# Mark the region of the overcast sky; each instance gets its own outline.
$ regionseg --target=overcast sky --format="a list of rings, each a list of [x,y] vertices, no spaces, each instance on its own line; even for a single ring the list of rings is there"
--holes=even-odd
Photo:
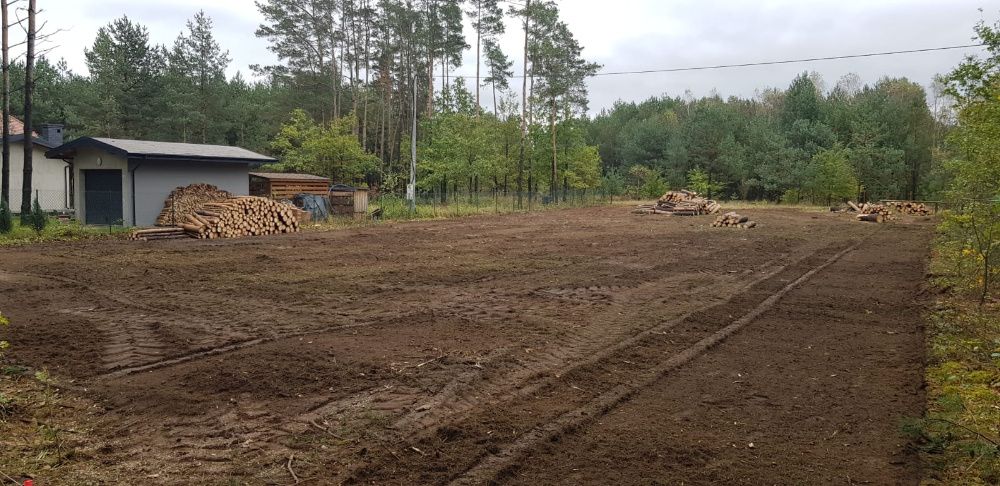
[[[713,65],[939,47],[971,43],[973,25],[982,18],[991,23],[1000,17],[1000,8],[988,0],[689,0],[560,0],[562,15],[583,46],[586,59],[602,64],[607,71],[617,71]],[[84,48],[90,46],[99,27],[124,14],[148,28],[152,42],[170,45],[196,10],[203,9],[214,21],[217,38],[233,59],[229,75],[239,71],[249,76],[248,64],[277,62],[264,41],[253,34],[262,19],[252,0],[37,0],[41,20],[48,21],[47,29],[65,29],[52,39],[50,58],[64,58],[75,72],[85,73]],[[954,51],[719,70],[600,77],[589,80],[592,112],[611,105],[618,99],[637,101],[664,94],[680,96],[688,89],[696,96],[707,95],[714,89],[723,96],[753,96],[758,89],[787,86],[796,74],[807,70],[819,72],[830,87],[844,74],[856,73],[869,84],[884,76],[903,76],[927,86],[935,74],[947,72],[975,48]],[[516,60],[515,69],[520,74],[520,26],[510,21],[502,46]],[[475,53],[469,52],[461,73],[474,74]]]

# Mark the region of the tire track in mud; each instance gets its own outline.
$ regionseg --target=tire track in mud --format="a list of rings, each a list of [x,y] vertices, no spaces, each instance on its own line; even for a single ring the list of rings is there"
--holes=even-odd
[[[464,470],[451,472],[454,484],[484,484],[499,476],[527,451],[599,416],[674,369],[685,364],[740,330],[777,302],[788,292],[860,246],[873,233],[839,251],[826,247],[835,254],[814,267],[808,262],[823,253],[823,249],[816,250],[797,260],[783,265],[737,290],[727,299],[716,299],[712,303],[605,347],[581,361],[570,363],[562,368],[549,366],[547,372],[536,373],[492,401],[498,404],[509,403],[494,410],[509,418],[516,435],[503,437],[502,429],[480,430],[484,427],[499,427],[505,420],[495,417],[477,421],[474,408],[484,406],[483,399],[459,406],[467,409],[466,413],[443,414],[440,419],[423,422],[412,413],[398,425],[410,428],[410,434],[402,431],[401,442],[428,450],[440,446],[450,452],[459,447],[463,456],[476,457],[471,465],[462,460]],[[688,343],[667,344],[667,331],[709,309],[722,307],[735,300],[751,298],[756,286],[768,287],[768,282],[782,283],[792,280],[776,290],[772,290],[748,303],[752,310],[723,326],[695,332]],[[613,368],[624,362],[631,373],[641,375],[642,379],[619,379],[598,376],[598,381],[607,380],[600,389],[591,392],[574,386],[573,380],[599,371],[602,366]],[[532,404],[523,404],[523,411],[515,406],[530,399],[551,399],[552,394],[567,393],[566,388],[577,390],[585,398],[569,397],[565,401],[555,400],[558,408],[573,407],[546,420],[544,412],[533,418]],[[378,480],[382,469],[376,464],[361,464],[338,477],[341,482]],[[422,471],[438,477],[446,469],[427,470],[428,464],[414,457],[412,467],[416,476]],[[544,420],[518,432],[518,410],[531,421]],[[809,264],[798,277],[779,278],[784,274]],[[441,402],[448,404],[465,402],[454,397],[442,397]],[[390,469],[406,468],[408,459]],[[637,353],[639,358],[629,362],[630,353]],[[641,362],[643,358],[654,361],[648,365]],[[420,475],[421,481],[429,481],[428,475]]]
[[[170,448],[173,452],[189,459],[216,464],[227,463],[226,449],[234,444],[255,444],[250,448],[244,448],[239,452],[266,461],[266,457],[286,457],[292,451],[283,444],[290,436],[302,434],[313,428],[324,430],[323,426],[316,423],[331,417],[351,418],[373,412],[395,415],[404,410],[404,416],[393,419],[391,428],[410,439],[443,422],[455,420],[476,409],[525,390],[526,386],[553,374],[558,375],[578,366],[578,360],[590,350],[601,347],[606,329],[579,328],[549,344],[547,349],[532,353],[521,360],[514,359],[509,348],[496,349],[475,362],[472,370],[462,371],[441,386],[428,402],[426,391],[405,386],[382,384],[323,402],[294,417],[281,417],[264,410],[256,412],[240,411],[209,417],[189,425],[178,424],[170,428],[169,437],[184,439]],[[789,265],[811,256],[814,252],[800,252],[804,255],[790,263],[781,263],[790,255],[782,254],[741,275],[731,275],[734,280],[701,287],[704,292],[734,295],[778,273]],[[147,365],[118,370],[98,378],[113,379],[140,372],[186,363],[211,356],[267,344],[285,338],[316,334],[312,332],[253,340],[199,352]],[[457,311],[457,317],[473,319],[479,316],[477,307],[465,305],[466,300],[458,299],[459,305],[447,302],[432,306],[435,312]],[[536,311],[556,311],[562,308],[560,296],[552,296],[531,306]],[[658,287],[675,275],[631,285],[628,289],[646,296],[646,287]],[[322,333],[386,323],[380,320],[318,331]],[[663,326],[658,325],[616,343],[622,346]],[[503,295],[498,295],[481,305],[491,307],[510,298]],[[764,272],[750,282],[740,279],[754,272]],[[537,316],[541,323],[552,326],[552,318]],[[702,306],[698,310],[718,304],[713,302]],[[530,321],[536,317],[520,316]],[[622,306],[612,303],[615,310]]]
[[[515,363],[519,368],[499,374],[498,381],[483,381],[484,369],[473,370],[457,377],[436,395],[396,421],[393,427],[406,431],[411,438],[448,420],[454,420],[467,412],[483,405],[530,394],[545,383],[547,377],[559,377],[572,371],[592,364],[632,345],[654,333],[663,332],[677,325],[697,313],[718,305],[720,301],[711,301],[665,322],[656,324],[612,343],[601,346],[600,335],[604,333],[605,329],[580,328],[550,345],[546,351],[531,354],[526,358]],[[764,274],[748,282],[736,281],[711,290],[715,293],[729,293],[718,300],[726,301],[746,290],[776,275],[789,266],[800,262],[816,253],[810,253],[791,263],[776,264],[788,255],[782,255],[762,265]],[[474,397],[490,396],[495,397],[489,400]],[[484,393],[486,388],[494,389],[491,394]],[[507,353],[502,353],[500,357],[508,357]],[[655,285],[655,281],[644,284]],[[561,300],[562,296],[552,295]]]
[[[581,327],[551,343],[546,350],[532,353],[520,360],[514,358],[509,348],[498,348],[474,363],[474,369],[460,372],[441,387],[427,401],[425,392],[405,386],[380,385],[326,401],[278,425],[274,422],[281,419],[265,412],[252,417],[244,417],[240,422],[242,433],[227,426],[223,432],[207,423],[198,425],[205,435],[205,442],[214,442],[213,437],[221,435],[227,437],[242,435],[262,445],[256,450],[265,455],[279,457],[286,456],[290,451],[277,441],[313,429],[323,431],[327,429],[318,423],[328,418],[343,418],[374,411],[397,414],[402,410],[404,414],[392,421],[391,430],[403,440],[413,440],[442,424],[459,420],[480,407],[528,394],[545,385],[552,376],[558,377],[623,349],[651,334],[669,329],[694,314],[729,300],[744,291],[815,255],[820,250],[804,249],[796,252],[795,259],[785,262],[791,254],[783,253],[751,270],[733,276],[735,280],[700,287],[696,290],[722,296],[679,316],[607,344],[601,342],[607,329]],[[664,279],[676,279],[671,276],[621,287],[644,296],[648,287],[658,288]],[[473,319],[479,315],[475,306],[444,304],[435,310],[457,310],[459,315]],[[557,295],[550,295],[551,302],[532,309],[558,309],[563,298]],[[738,278],[760,271],[760,276],[748,281]],[[549,325],[551,318],[537,317]],[[612,303],[616,310],[623,304]],[[491,301],[482,305],[496,304]]]
[[[109,292],[75,279],[62,276],[29,272],[2,272],[6,275],[19,275],[48,282],[56,282],[82,289],[119,306],[118,308],[92,307],[60,310],[59,312],[72,315],[93,321],[108,340],[103,355],[103,367],[108,371],[90,378],[100,380],[118,378],[137,373],[171,366],[290,338],[301,337],[375,325],[381,323],[383,318],[304,331],[279,333],[259,338],[247,339],[232,335],[235,321],[226,321],[225,333],[208,333],[187,352],[177,353],[176,348],[160,339],[157,330],[163,322],[184,322],[190,328],[209,330],[220,328],[219,320],[201,317],[162,307],[148,305],[115,292]],[[336,317],[340,319],[352,320],[356,315],[371,314],[370,310],[362,308],[337,312]],[[272,310],[292,311],[292,306],[279,306],[274,302],[268,302],[267,306]],[[133,314],[136,309],[150,313],[138,315]]]
[[[721,329],[699,340],[692,345],[649,368],[636,380],[618,385],[581,406],[560,415],[555,419],[537,427],[519,437],[508,446],[482,459],[449,483],[454,486],[489,483],[500,476],[529,451],[548,441],[554,441],[561,435],[598,418],[643,389],[651,385],[671,371],[684,365],[725,340],[748,325],[776,304],[782,297],[863,244],[866,238],[835,254],[821,264],[808,271],[770,296],[746,313]],[[613,352],[608,355],[590,360],[594,363],[608,358]]]

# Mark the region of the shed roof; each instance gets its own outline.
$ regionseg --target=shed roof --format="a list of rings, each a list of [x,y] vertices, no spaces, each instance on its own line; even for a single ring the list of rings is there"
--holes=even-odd
[[[327,182],[331,179],[324,177],[310,174],[290,173],[258,172],[250,172],[249,175],[271,180],[285,180],[308,181],[322,181]]]
[[[224,162],[249,162],[258,163],[275,162],[274,158],[259,154],[240,147],[230,146],[151,141],[90,137],[82,137],[45,152],[48,158],[72,158],[80,148],[96,148],[130,158],[135,158],[169,160],[190,160]]]

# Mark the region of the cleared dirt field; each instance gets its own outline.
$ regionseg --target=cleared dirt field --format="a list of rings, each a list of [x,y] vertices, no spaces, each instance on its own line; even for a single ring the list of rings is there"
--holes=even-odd
[[[900,419],[922,415],[923,336],[920,322],[921,294],[932,223],[920,218],[880,225],[856,223],[847,215],[781,210],[747,210],[762,226],[752,230],[709,227],[712,217],[639,216],[619,207],[388,225],[362,229],[239,240],[75,243],[1,250],[0,307],[13,320],[14,361],[48,371],[87,408],[94,432],[74,465],[49,474],[65,484],[77,467],[112,481],[141,480],[143,484],[292,484],[294,476],[310,484],[363,483],[390,484],[608,484],[914,484],[920,467],[900,433]]]

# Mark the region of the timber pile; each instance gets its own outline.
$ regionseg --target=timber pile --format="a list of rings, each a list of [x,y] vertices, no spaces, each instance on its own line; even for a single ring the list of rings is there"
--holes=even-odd
[[[250,196],[238,196],[219,202],[208,202],[190,214],[186,215],[186,221],[181,226],[191,237],[204,239],[229,238],[297,232],[299,228],[299,220],[294,207],[262,197]]]
[[[889,205],[898,212],[904,214],[926,216],[932,212],[922,203],[918,203],[910,201],[897,201],[889,204]]]
[[[203,204],[184,216],[185,220],[176,227],[155,228],[134,231],[128,239],[142,241],[189,238],[209,239],[264,235],[296,232],[299,228],[299,219],[301,211],[291,205],[277,202],[267,198],[250,196],[239,196],[216,202],[208,202]]]
[[[213,185],[207,184],[193,184],[185,187],[178,187],[172,191],[165,201],[164,206],[156,220],[155,226],[176,226],[186,221],[186,216],[192,213],[205,203],[223,201],[231,198],[232,194]]]
[[[665,214],[683,216],[692,216],[704,214],[713,214],[718,212],[722,207],[715,201],[698,196],[695,192],[684,190],[679,191],[669,191],[659,198],[655,204],[649,205],[641,205],[634,210],[633,213],[640,214]]]
[[[186,239],[190,237],[182,227],[167,227],[165,228],[157,228],[141,230],[136,230],[129,236],[128,240],[139,241],[149,241],[175,239]]]
[[[713,227],[735,227],[747,229],[756,227],[757,223],[754,221],[750,221],[748,217],[743,215],[740,215],[734,212],[729,212],[722,215],[718,216],[712,224]]]
[[[882,223],[891,219],[890,209],[883,205],[877,204],[866,203],[857,208],[859,213],[856,217],[859,221]]]

